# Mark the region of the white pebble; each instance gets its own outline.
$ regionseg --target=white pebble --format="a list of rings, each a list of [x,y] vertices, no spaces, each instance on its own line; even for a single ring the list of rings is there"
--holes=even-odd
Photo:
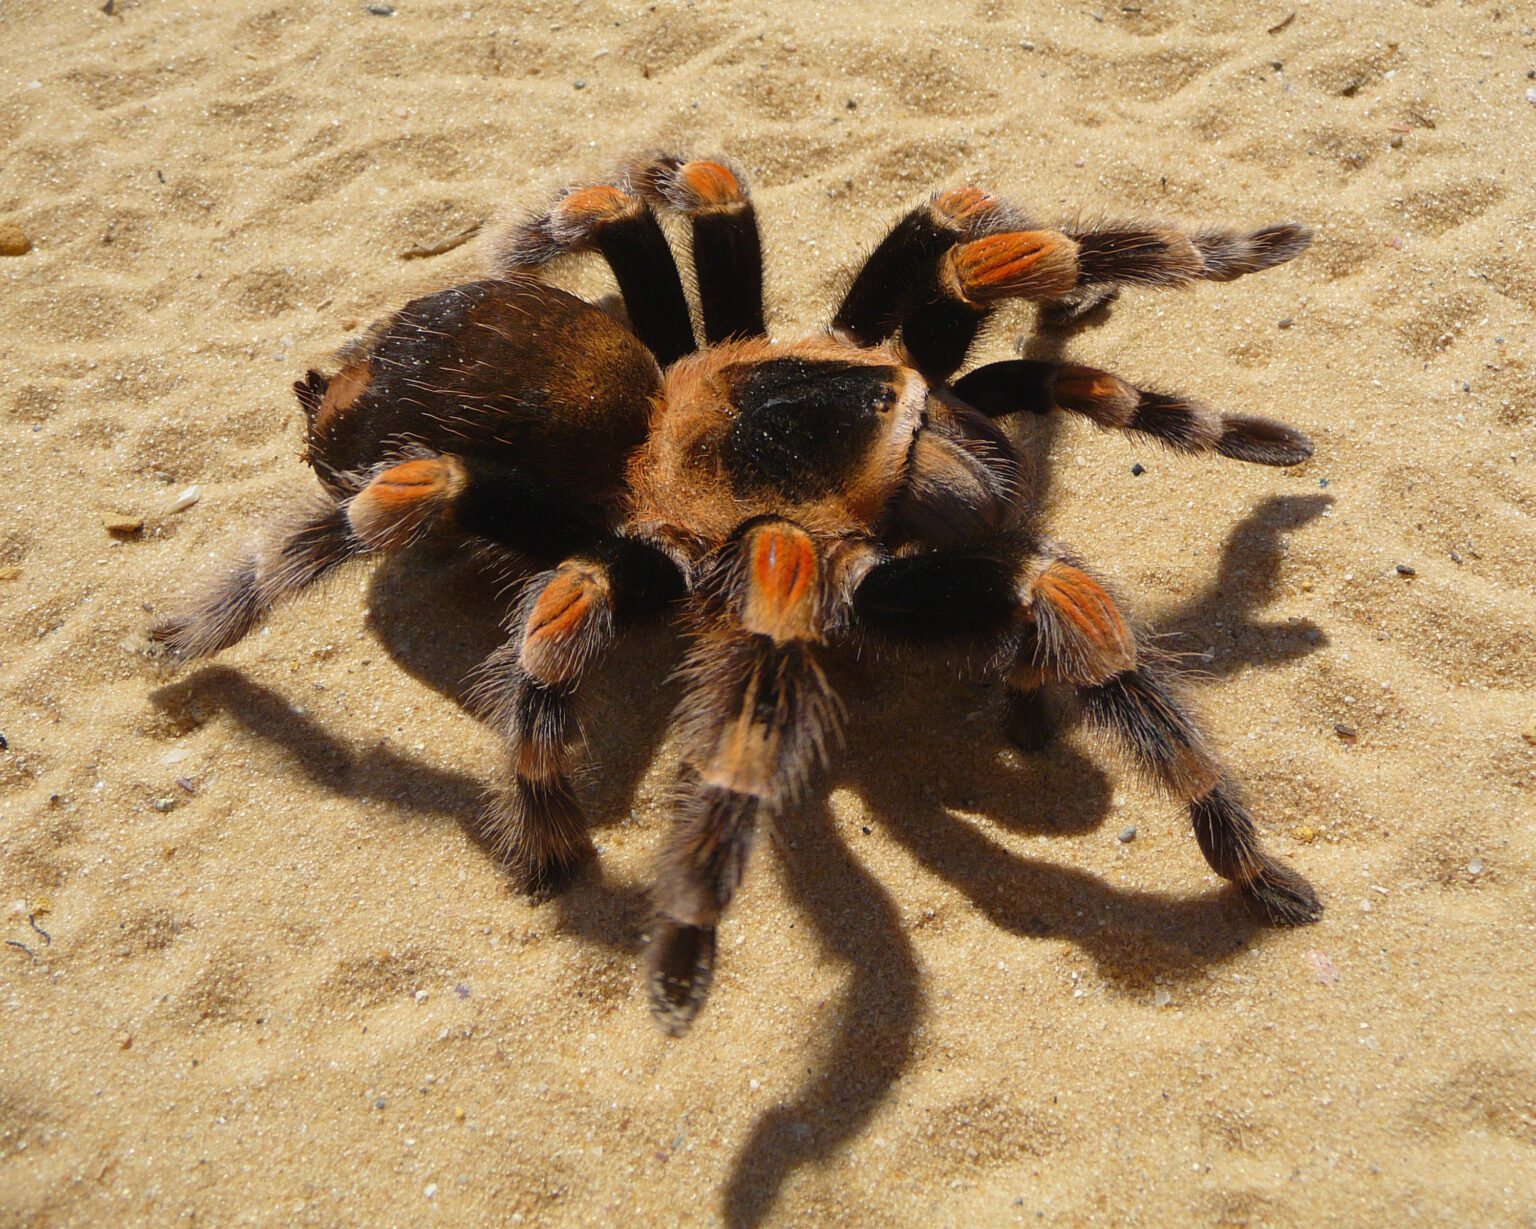
[[[178,513],[195,505],[201,499],[201,491],[199,486],[193,485],[185,489],[181,493],[169,507],[167,511],[172,514]]]
[[[161,759],[161,763],[167,765],[178,763],[188,758],[192,753],[192,749],[183,747],[174,749],[166,753]]]
[[[1159,1008],[1167,1006],[1172,1002],[1172,996],[1167,990],[1161,989],[1154,993],[1153,1000],[1154,1005]]]
[[[419,1004],[425,1003],[429,997],[429,992],[424,989],[420,989],[415,992],[414,997],[415,1001]]]
[[[430,1183],[424,1189],[424,1194],[426,1198],[430,1199],[434,1198],[438,1190],[437,1183]]]

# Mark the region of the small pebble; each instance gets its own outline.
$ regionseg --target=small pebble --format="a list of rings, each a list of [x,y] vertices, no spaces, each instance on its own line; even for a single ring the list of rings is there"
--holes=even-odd
[[[118,1035],[117,1042],[120,1049],[127,1050],[131,1048],[132,1042],[132,1034],[125,1032]]]
[[[1402,563],[1396,564],[1396,572],[1400,575],[1406,577],[1412,577],[1417,575],[1415,568],[1408,564]]]
[[[158,812],[165,813],[169,812],[175,808],[176,804],[176,798],[167,796],[156,799],[152,802],[153,809]]]
[[[196,794],[196,784],[192,779],[185,777],[177,777],[175,783],[176,785],[189,794]]]
[[[386,1100],[380,1096],[374,1103],[374,1108],[377,1110],[383,1110],[386,1106]]]
[[[1120,831],[1117,839],[1121,844],[1129,843],[1135,839],[1137,834],[1137,830],[1135,826],[1127,826]]]
[[[429,1183],[424,1189],[424,1196],[428,1199],[434,1198],[438,1190],[437,1183]]]
[[[1282,329],[1289,329],[1293,324],[1295,320],[1291,317],[1287,317],[1277,321],[1277,328]]]
[[[429,997],[429,992],[423,988],[415,992],[414,997],[415,1001],[419,1004],[425,1003]]]
[[[1138,477],[1142,475],[1146,472],[1145,467],[1139,463],[1134,463],[1131,469],[1132,476]]]
[[[1154,993],[1153,1000],[1153,1005],[1160,1008],[1168,1006],[1172,1000],[1171,993],[1164,989],[1159,989]]]
[[[0,223],[0,256],[16,257],[27,254],[32,248],[32,243],[26,234],[17,226],[11,223]]]
[[[869,835],[872,833],[872,829],[868,826],[861,826],[861,830],[864,835]]]
[[[191,748],[182,747],[169,750],[161,759],[161,764],[166,765],[178,763],[190,757],[192,753]]]
[[[1536,716],[1532,716],[1525,724],[1522,728],[1521,733],[1522,738],[1531,745],[1536,746]],[[0,749],[4,749],[3,744],[0,744]]]
[[[1339,979],[1339,974],[1336,966],[1329,956],[1320,951],[1315,950],[1307,953],[1307,958],[1311,964],[1314,973],[1318,981],[1325,985],[1335,985]]]
[[[1469,874],[1473,876],[1478,876],[1484,871],[1484,862],[1480,859],[1475,859],[1468,863],[1467,869]]]
[[[384,17],[394,16],[396,10],[393,6],[380,0],[374,0],[363,5],[364,11],[372,15]]]
[[[586,88],[586,81],[578,79],[573,83],[575,89],[580,90]]]
[[[103,526],[109,534],[121,536],[131,536],[141,532],[144,524],[143,518],[116,514],[109,514],[103,518]]]
[[[1390,147],[1396,149],[1402,148],[1404,141],[1402,134],[1394,134],[1389,141]]]
[[[1342,740],[1346,742],[1352,742],[1356,740],[1357,736],[1357,730],[1353,726],[1343,723],[1335,723],[1334,728],[1336,735]]]
[[[4,734],[0,732],[0,751],[7,751],[9,747],[8,741]]]
[[[168,513],[173,514],[181,512],[195,505],[201,499],[201,491],[199,486],[193,485],[182,491],[168,508]]]

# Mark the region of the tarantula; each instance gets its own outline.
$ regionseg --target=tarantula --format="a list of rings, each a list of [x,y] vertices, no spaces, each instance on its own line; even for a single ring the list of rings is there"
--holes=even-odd
[[[723,162],[656,155],[630,164],[607,182],[568,191],[502,242],[495,276],[413,300],[341,356],[334,376],[311,371],[294,387],[307,420],[307,452],[324,492],[267,532],[239,562],[152,634],[177,656],[198,657],[234,645],[275,606],[350,561],[445,531],[507,552],[529,575],[508,622],[509,639],[481,667],[476,693],[506,749],[482,822],[492,842],[529,891],[557,890],[595,853],[570,779],[576,750],[572,698],[584,675],[627,625],[671,610],[684,614],[691,638],[678,713],[685,758],[658,862],[647,966],[654,1013],[674,1033],[696,1015],[712,977],[716,926],[742,876],[757,820],[793,802],[834,738],[841,711],[817,658],[826,647],[864,637],[911,645],[951,642],[983,656],[1003,684],[1009,736],[1031,750],[1047,741],[1041,690],[1058,682],[1074,687],[1091,722],[1116,734],[1147,777],[1186,804],[1202,854],[1271,923],[1310,923],[1322,909],[1307,881],[1266,852],[1218,757],[1176,696],[1172,680],[1110,592],[1070,551],[1030,531],[1025,459],[999,419],[1064,410],[1187,452],[1288,467],[1311,455],[1308,438],[1269,419],[1217,413],[1182,397],[1140,390],[1107,372],[1064,362],[994,361],[955,378],[986,319],[1005,299],[1036,301],[1047,319],[1067,323],[1131,286],[1228,280],[1290,260],[1307,246],[1310,232],[1295,224],[1188,232],[1166,224],[1043,230],[1002,199],[973,186],[939,192],[900,219],[863,264],[825,333],[791,343],[770,340],[765,329],[759,227],[742,176]],[[628,322],[540,280],[539,271],[568,255],[595,251],[612,267]],[[685,219],[704,346],[660,218]]]

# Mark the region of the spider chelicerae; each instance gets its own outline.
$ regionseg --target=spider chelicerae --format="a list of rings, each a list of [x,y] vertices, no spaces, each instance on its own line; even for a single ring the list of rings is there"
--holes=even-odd
[[[487,836],[530,892],[560,889],[595,852],[571,781],[577,747],[572,693],[625,627],[669,613],[684,617],[690,639],[677,715],[684,760],[658,858],[648,962],[652,1005],[664,1028],[680,1032],[698,1012],[712,976],[716,926],[742,876],[758,821],[793,803],[833,741],[842,712],[818,659],[829,648],[867,638],[905,646],[961,645],[1003,683],[1008,734],[1029,750],[1047,741],[1043,689],[1069,685],[1092,723],[1116,735],[1146,776],[1185,804],[1206,861],[1273,924],[1312,922],[1322,909],[1306,880],[1265,852],[1220,760],[1179,699],[1168,669],[1107,588],[1073,553],[1031,530],[1027,464],[1006,423],[1010,415],[1066,412],[1188,452],[1287,467],[1311,455],[1307,437],[1269,419],[1218,413],[1182,397],[1140,390],[1109,372],[1069,363],[1010,359],[957,374],[993,309],[1008,300],[1036,301],[1047,324],[1067,325],[1128,287],[1228,280],[1287,261],[1305,249],[1310,233],[1296,224],[1192,231],[1145,222],[1044,230],[1004,200],[973,186],[939,192],[898,220],[857,273],[826,332],[788,344],[767,338],[757,217],[741,175],[722,161],[653,156],[633,161],[606,182],[567,191],[500,244],[495,275],[411,301],[338,358],[334,375],[312,371],[294,387],[307,419],[307,455],[323,490],[277,523],[152,634],[178,657],[202,657],[237,643],[277,604],[350,562],[443,532],[502,552],[527,577],[507,622],[508,640],[483,663],[475,693],[506,752],[482,818]],[[626,322],[540,279],[548,265],[587,251],[606,258],[621,291]],[[686,225],[703,346],[662,219],[671,215]]]

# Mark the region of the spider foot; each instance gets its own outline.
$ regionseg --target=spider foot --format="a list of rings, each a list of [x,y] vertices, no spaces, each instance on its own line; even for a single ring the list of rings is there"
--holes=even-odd
[[[1254,877],[1239,887],[1244,898],[1271,925],[1278,927],[1292,927],[1311,924],[1321,918],[1323,907],[1313,887],[1295,870],[1265,855],[1263,861]]]
[[[649,984],[653,1017],[667,1033],[676,1037],[686,1031],[701,1008],[712,981],[716,944],[716,933],[713,927],[690,925],[663,919],[654,928],[648,952]]]
[[[533,903],[541,903],[563,894],[580,878],[582,873],[595,857],[595,852],[590,856],[581,856],[569,861],[552,861],[536,867],[524,866],[516,871],[521,892]]]

